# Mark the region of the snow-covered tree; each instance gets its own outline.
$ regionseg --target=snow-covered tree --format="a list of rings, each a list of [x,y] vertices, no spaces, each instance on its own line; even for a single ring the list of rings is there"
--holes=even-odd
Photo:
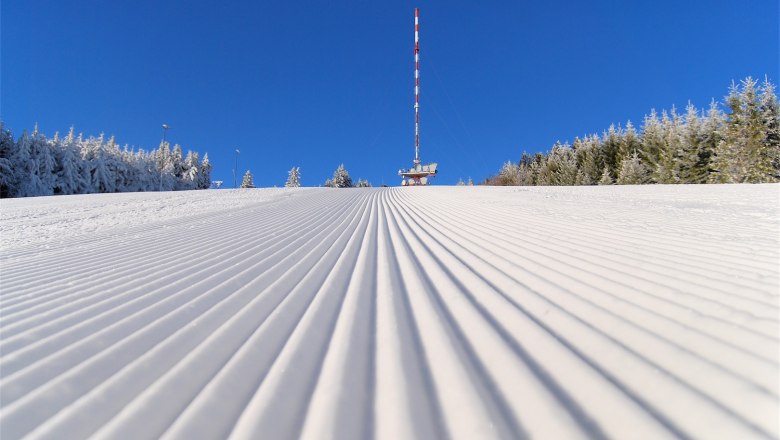
[[[11,131],[5,128],[4,122],[0,120],[0,198],[4,198],[13,196],[12,190],[15,188],[15,179],[12,158],[15,148],[13,136]]]
[[[300,171],[299,167],[292,167],[289,171],[287,180],[284,187],[300,187]]]
[[[662,135],[662,141],[653,173],[653,180],[658,183],[665,184],[671,184],[680,183],[678,172],[678,167],[677,158],[679,157],[682,147],[682,120],[676,112],[674,106],[669,114],[663,110],[661,119]]]
[[[326,187],[341,188],[349,188],[353,187],[353,183],[351,178],[348,172],[342,163],[334,172],[333,177],[330,179],[326,180],[325,185]]]
[[[723,130],[723,139],[717,146],[713,163],[716,174],[710,179],[717,182],[758,183],[778,181],[776,165],[779,153],[774,141],[772,131],[777,129],[777,117],[766,117],[773,112],[777,114],[775,90],[767,81],[763,91],[759,91],[755,80],[749,77],[741,82],[741,87],[733,82],[726,99],[726,105],[729,111]],[[759,96],[761,92],[770,91],[767,96]]]
[[[639,136],[631,120],[627,121],[625,129],[622,133],[620,140],[620,144],[619,157],[622,163],[623,160],[629,157],[636,151],[641,150],[641,144]]]
[[[716,175],[715,168],[715,156],[718,145],[723,141],[723,128],[726,118],[717,101],[713,99],[707,112],[706,116],[703,120],[700,129],[701,145],[700,158],[701,168],[706,170],[706,179],[701,183],[708,183],[713,182]]]
[[[14,174],[13,178],[15,190],[13,193],[15,197],[27,197],[36,196],[41,193],[41,185],[38,170],[37,163],[32,156],[32,140],[25,130],[15,145],[15,150],[12,156],[11,163],[13,168]]]
[[[242,184],[241,182],[240,188],[254,188],[253,177],[249,170],[247,170],[243,177]]]
[[[86,159],[88,164],[88,170],[92,192],[105,193],[115,192],[116,188],[116,182],[114,176],[114,171],[116,168],[113,164],[113,157],[108,153],[106,148],[103,133],[97,138],[89,138],[82,149],[82,157]]]
[[[706,182],[707,176],[707,163],[702,162],[700,158],[703,146],[702,141],[702,120],[696,107],[689,102],[686,108],[686,113],[684,117],[684,124],[681,128],[681,144],[676,157],[676,173],[679,178],[680,183],[699,183]]]
[[[753,78],[749,77],[742,82],[742,90],[740,96],[743,115],[742,126],[740,130],[742,139],[740,151],[740,155],[744,160],[744,170],[739,180],[743,182],[756,183],[767,183],[775,181],[773,164],[777,151],[772,151],[772,147],[767,141],[767,130],[762,109],[761,88]]]
[[[171,152],[170,161],[172,169],[172,174],[179,182],[184,173],[184,160],[182,148],[179,144],[175,144],[173,149]]]
[[[212,170],[212,165],[211,165],[208,157],[208,153],[206,153],[201,163],[200,175],[198,189],[206,189],[210,188],[211,184],[211,179],[210,175]]]
[[[362,179],[358,179],[358,180],[355,186],[358,188],[367,188],[373,186],[366,180]]]
[[[576,185],[593,185],[597,184],[601,176],[602,168],[599,162],[600,154],[599,155],[600,143],[599,137],[594,135],[585,137],[583,141],[575,142],[575,151],[577,163],[577,174],[575,180]]]
[[[553,147],[539,171],[537,182],[538,185],[549,185],[564,186],[575,185],[577,173],[577,164],[575,152],[568,144],[562,144],[558,142]]]
[[[772,166],[772,180],[776,182],[780,180],[780,105],[776,93],[776,88],[766,76],[764,82],[761,87],[761,92],[759,98],[759,111],[760,111],[764,128],[764,141]]]
[[[632,155],[622,160],[617,180],[617,184],[624,185],[637,185],[647,183],[647,175],[648,173],[646,168],[642,163],[642,162],[636,150]]]
[[[31,159],[33,162],[34,172],[37,176],[37,180],[39,184],[39,188],[35,191],[36,195],[46,196],[53,195],[53,190],[55,182],[55,177],[54,173],[55,165],[55,160],[50,142],[41,134],[36,126],[32,134],[31,155]]]
[[[602,171],[602,173],[601,177],[598,182],[598,185],[611,185],[615,182],[610,174],[610,171],[608,165],[605,165]]]
[[[128,191],[127,187],[132,185],[132,183],[128,181],[128,172],[129,165],[123,160],[123,156],[118,144],[114,136],[111,136],[105,146],[105,153],[107,157],[107,164],[109,172],[112,176],[114,192],[124,192]]]
[[[54,194],[62,194],[64,195],[85,193],[87,185],[83,178],[82,172],[80,168],[81,162],[79,158],[78,148],[73,126],[69,132],[65,139],[60,142],[60,148],[56,148],[55,162],[56,164],[55,168],[56,182],[54,189]]]
[[[621,127],[613,124],[602,134],[601,145],[602,157],[604,162],[609,168],[612,175],[616,174],[622,159],[621,154],[621,148],[626,148],[623,146],[623,131]]]
[[[516,186],[520,184],[520,166],[510,161],[506,161],[499,172],[498,178],[496,184],[502,186]]]
[[[652,174],[655,175],[660,161],[661,152],[664,148],[664,131],[655,109],[651,109],[650,115],[645,115],[640,138],[641,143],[640,156],[648,166]]]
[[[197,152],[189,151],[188,152],[183,162],[182,175],[180,179],[180,188],[186,190],[195,189],[199,178],[200,169],[199,156]]]
[[[529,186],[534,184],[534,174],[531,166],[535,158],[526,152],[522,153],[520,161],[518,165],[518,185],[525,186]]]

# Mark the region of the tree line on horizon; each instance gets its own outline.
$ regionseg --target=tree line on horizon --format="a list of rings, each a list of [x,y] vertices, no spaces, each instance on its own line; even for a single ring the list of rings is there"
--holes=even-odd
[[[679,114],[674,107],[668,112],[664,110],[660,115],[654,110],[645,116],[641,129],[637,130],[629,120],[624,127],[612,125],[601,135],[593,134],[575,139],[572,144],[556,142],[547,153],[523,154],[519,162],[506,162],[497,174],[486,179],[480,184],[496,186],[646,184],[759,183],[780,182],[780,111],[774,85],[767,79],[761,84],[749,77],[739,83],[732,83],[725,101],[726,112],[722,111],[719,103],[713,100],[708,110],[700,110],[689,103],[684,114]]]
[[[103,135],[84,139],[82,134],[76,136],[73,127],[63,139],[56,133],[53,138],[47,139],[36,127],[30,135],[25,130],[15,142],[11,133],[0,120],[0,197],[26,197],[54,195],[206,189],[211,186],[211,165],[206,153],[201,161],[199,153],[190,151],[184,156],[181,146],[177,144],[171,150],[169,142],[162,142],[156,151],[131,150],[128,146],[120,149],[113,136],[106,141]]]

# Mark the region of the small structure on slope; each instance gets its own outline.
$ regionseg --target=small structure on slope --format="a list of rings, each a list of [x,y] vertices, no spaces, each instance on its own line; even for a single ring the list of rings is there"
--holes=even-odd
[[[399,170],[398,174],[402,177],[402,186],[426,185],[430,183],[430,178],[434,177],[437,173],[437,163],[433,163],[422,165],[419,156],[419,53],[419,9],[415,7],[415,43],[414,47],[415,67],[415,102],[414,106],[415,112],[415,157],[412,168]]]

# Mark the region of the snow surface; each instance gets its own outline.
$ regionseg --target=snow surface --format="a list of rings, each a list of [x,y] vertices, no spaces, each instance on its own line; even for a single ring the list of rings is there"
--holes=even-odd
[[[264,438],[588,438],[777,438],[780,432],[780,185],[648,186],[631,187],[447,187],[360,189],[265,189],[47,197],[1,201],[0,434],[2,438]]]

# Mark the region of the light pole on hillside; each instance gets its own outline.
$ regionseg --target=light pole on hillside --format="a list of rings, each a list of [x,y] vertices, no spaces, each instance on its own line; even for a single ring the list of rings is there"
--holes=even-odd
[[[234,182],[234,189],[237,188],[237,159],[240,153],[239,149],[235,149],[235,159],[233,172]]]
[[[162,186],[164,165],[164,159],[161,154],[160,157],[160,180],[159,189],[160,193],[162,190]],[[167,130],[171,127],[166,123],[162,124],[163,132],[162,145],[161,147],[165,145],[166,141],[166,136]],[[160,152],[164,151],[161,148]]]

